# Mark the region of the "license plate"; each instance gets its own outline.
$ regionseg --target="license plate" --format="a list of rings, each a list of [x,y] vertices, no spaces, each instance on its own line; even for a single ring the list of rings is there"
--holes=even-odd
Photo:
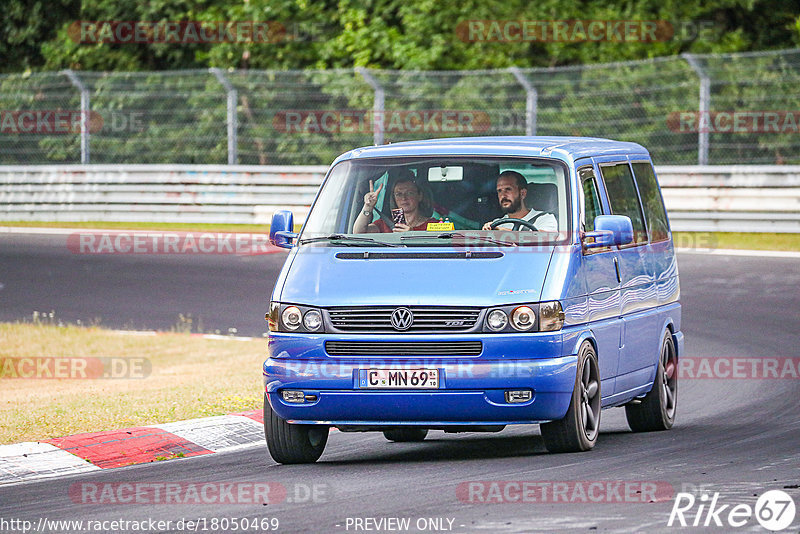
[[[439,369],[360,369],[359,373],[358,388],[365,389],[434,389],[439,388]]]

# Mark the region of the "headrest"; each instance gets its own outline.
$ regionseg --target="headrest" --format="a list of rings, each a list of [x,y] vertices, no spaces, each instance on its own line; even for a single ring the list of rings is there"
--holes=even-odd
[[[529,183],[527,188],[528,192],[526,198],[526,205],[530,208],[540,211],[556,214],[558,213],[558,201],[557,188],[556,184],[548,183]]]

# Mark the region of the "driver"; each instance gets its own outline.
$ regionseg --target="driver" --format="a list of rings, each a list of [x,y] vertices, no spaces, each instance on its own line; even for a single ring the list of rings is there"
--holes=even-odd
[[[496,189],[500,206],[505,215],[503,217],[492,220],[483,225],[482,230],[492,230],[491,225],[502,218],[508,218],[519,219],[531,222],[538,231],[557,232],[557,220],[553,214],[527,208],[525,201],[527,193],[527,182],[523,175],[515,171],[506,170],[497,177]],[[495,228],[513,229],[513,223],[502,223]],[[519,225],[519,230],[531,230],[528,226]]]

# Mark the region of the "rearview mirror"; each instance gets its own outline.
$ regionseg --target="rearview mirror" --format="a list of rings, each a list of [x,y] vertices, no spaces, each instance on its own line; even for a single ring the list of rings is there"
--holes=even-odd
[[[294,246],[292,241],[299,235],[293,231],[293,215],[291,211],[285,210],[281,210],[274,213],[272,219],[269,236],[270,243],[276,246],[289,249]]]
[[[442,166],[440,167],[431,167],[428,172],[428,182],[434,182],[459,181],[463,180],[463,167],[459,166]]]
[[[594,231],[586,232],[583,237],[583,245],[586,249],[630,244],[633,240],[633,230],[631,221],[629,217],[621,215],[598,215],[594,221]]]

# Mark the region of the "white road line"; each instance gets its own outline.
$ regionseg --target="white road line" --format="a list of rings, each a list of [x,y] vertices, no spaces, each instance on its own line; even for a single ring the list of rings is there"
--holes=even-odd
[[[258,341],[263,340],[263,337],[255,337],[235,336],[212,334],[190,333],[187,335],[201,337],[205,339],[244,341]],[[181,332],[158,331],[154,330],[137,331],[135,330],[112,330],[112,333],[120,335],[143,336],[151,336],[176,333],[174,334],[181,334]]]
[[[8,227],[0,226],[0,233],[17,234],[31,234],[54,235],[68,235],[82,231],[93,231],[93,229],[81,228],[50,228],[28,227]]]
[[[682,248],[676,248],[676,252],[681,253],[688,253],[712,255],[725,255],[751,257],[792,258],[796,259],[800,258],[800,252],[789,251],[756,250],[722,249],[704,249]]]

